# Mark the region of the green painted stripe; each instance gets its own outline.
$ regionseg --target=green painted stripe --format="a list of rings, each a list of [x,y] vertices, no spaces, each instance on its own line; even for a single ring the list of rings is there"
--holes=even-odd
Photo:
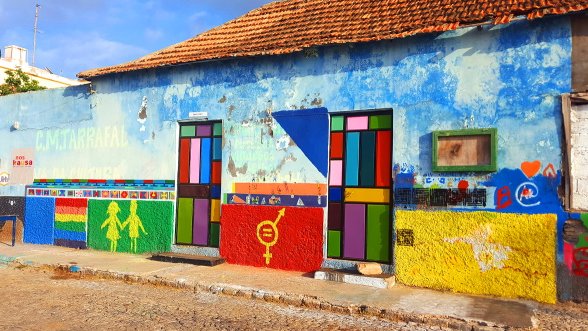
[[[214,247],[218,247],[219,246],[220,228],[220,224],[218,223],[213,223],[215,222],[211,223],[210,222],[209,242],[210,246]]]
[[[70,231],[75,232],[86,232],[86,223],[84,222],[62,222],[56,221],[55,224],[55,228],[62,230]]]
[[[178,201],[178,222],[177,231],[177,243],[192,244],[192,234],[193,212],[193,199],[187,198],[179,198]]]
[[[360,143],[361,154],[360,161],[360,186],[367,187],[374,187],[375,169],[375,132],[371,131],[365,131],[361,132]]]
[[[384,261],[389,261],[390,257],[390,231],[389,210],[389,206],[385,205],[368,205],[367,232],[367,260]]]
[[[336,258],[341,256],[341,231],[328,230],[328,243],[327,241],[328,249],[328,257],[332,257]]]
[[[183,137],[194,137],[196,134],[196,130],[195,126],[183,126],[181,127],[180,136]]]
[[[213,126],[213,135],[216,136],[222,136],[222,123],[215,123]]]
[[[374,116],[370,116],[369,123],[369,129],[391,129],[392,127],[392,119],[391,115],[372,115]]]

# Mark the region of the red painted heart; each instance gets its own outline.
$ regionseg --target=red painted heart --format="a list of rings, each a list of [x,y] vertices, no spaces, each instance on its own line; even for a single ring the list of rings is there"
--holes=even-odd
[[[540,171],[541,167],[541,162],[537,160],[530,162],[526,161],[521,163],[521,169],[525,175],[529,178],[533,177],[535,175]]]

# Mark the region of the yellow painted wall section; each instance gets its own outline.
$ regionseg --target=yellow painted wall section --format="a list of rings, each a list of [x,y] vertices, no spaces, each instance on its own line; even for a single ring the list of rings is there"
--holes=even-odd
[[[556,214],[542,214],[536,215],[487,212],[457,212],[405,211],[399,210],[395,212],[398,238],[396,245],[396,268],[398,281],[404,284],[475,294],[486,294],[514,298],[525,298],[548,303],[556,303]]]

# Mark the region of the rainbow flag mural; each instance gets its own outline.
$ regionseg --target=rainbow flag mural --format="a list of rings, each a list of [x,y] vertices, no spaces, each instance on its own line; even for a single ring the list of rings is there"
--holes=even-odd
[[[87,240],[87,215],[88,199],[56,198],[55,207],[54,230],[54,244],[58,246],[63,246],[67,247],[85,249]]]

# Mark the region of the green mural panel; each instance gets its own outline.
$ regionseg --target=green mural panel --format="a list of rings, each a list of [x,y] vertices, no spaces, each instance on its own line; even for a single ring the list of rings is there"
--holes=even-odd
[[[195,126],[182,126],[180,130],[180,136],[183,137],[194,137],[196,134],[195,130]]]
[[[370,116],[369,123],[369,128],[372,129],[391,129],[392,125],[392,119],[391,115],[372,115],[374,116]]]
[[[335,116],[337,117],[332,117],[331,122],[331,131],[342,131],[344,128],[344,117],[340,116]]]
[[[98,200],[90,199],[88,203],[88,246],[94,249],[110,251],[137,253],[170,251],[171,246],[173,218],[173,201],[147,201],[125,200]]]
[[[193,199],[187,198],[179,198],[178,203],[178,214],[177,227],[176,242],[182,244],[192,244],[192,235],[193,213]]]
[[[390,229],[389,206],[385,205],[368,205],[367,230],[367,259],[379,261],[388,261],[390,248],[389,237]]]
[[[327,244],[328,250],[327,255],[328,253],[328,257],[340,257],[341,255],[340,249],[341,243],[341,231],[328,230],[328,240]]]
[[[213,223],[210,223],[210,227],[209,240],[210,246],[214,247],[218,247],[219,245],[220,224],[215,222],[211,222]]]

